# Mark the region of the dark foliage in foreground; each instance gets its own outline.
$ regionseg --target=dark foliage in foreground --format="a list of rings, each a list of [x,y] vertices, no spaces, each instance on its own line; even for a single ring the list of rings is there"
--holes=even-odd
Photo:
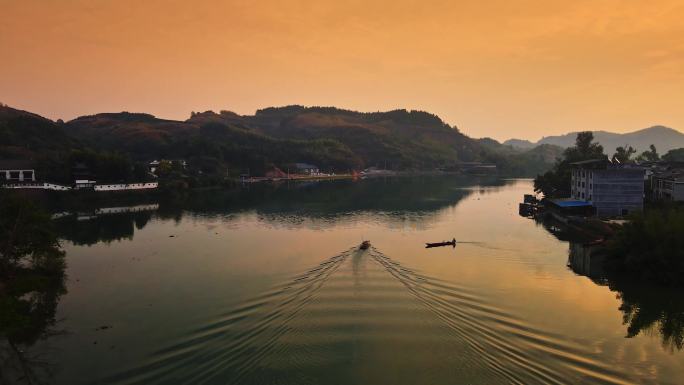
[[[44,376],[45,364],[34,360],[26,353],[26,348],[42,338],[53,333],[57,305],[62,295],[66,293],[64,253],[60,249],[50,218],[40,209],[25,198],[4,192],[0,192],[0,338],[6,342],[7,351],[1,355],[3,360],[0,364],[5,378],[16,378],[23,383],[39,383],[39,378]]]
[[[608,255],[607,266],[611,271],[631,274],[640,280],[654,282],[669,286],[684,286],[684,208],[675,206],[657,208],[649,208],[643,213],[635,214],[628,223],[621,227],[608,243],[607,250]]]

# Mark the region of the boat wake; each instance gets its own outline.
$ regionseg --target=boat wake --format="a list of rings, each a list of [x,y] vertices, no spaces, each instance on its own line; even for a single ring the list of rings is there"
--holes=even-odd
[[[565,383],[627,383],[616,371],[592,358],[584,345],[535,329],[470,289],[424,275],[400,264],[371,246],[369,250],[350,249],[330,258],[195,329],[168,346],[155,352],[146,363],[105,379],[106,384],[239,384],[372,383],[445,383],[460,379],[466,383],[560,384]]]

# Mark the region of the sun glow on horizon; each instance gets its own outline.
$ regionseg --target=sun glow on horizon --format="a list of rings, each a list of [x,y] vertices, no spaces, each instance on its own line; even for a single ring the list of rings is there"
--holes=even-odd
[[[641,2],[614,0],[590,1],[495,0],[483,1],[286,1],[97,1],[68,0],[59,2],[0,0],[0,50],[5,54],[0,62],[0,101],[53,118],[71,119],[82,114],[124,110],[146,112],[165,118],[186,119],[192,111],[228,109],[241,114],[252,114],[256,109],[276,105],[326,105],[363,111],[391,110],[396,108],[419,109],[434,113],[472,137],[515,138],[530,139],[584,129],[600,129],[624,132],[659,124],[684,130],[684,111],[681,107],[684,73],[684,3],[676,0]]]

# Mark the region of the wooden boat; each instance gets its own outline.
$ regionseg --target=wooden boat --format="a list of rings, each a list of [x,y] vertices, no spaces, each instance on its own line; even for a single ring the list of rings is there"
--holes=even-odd
[[[362,242],[359,247],[360,250],[365,250],[369,248],[371,244],[370,245],[370,241],[366,240]]]
[[[426,243],[426,248],[441,247],[446,246],[450,246],[454,247],[456,246],[456,242],[455,238],[450,241],[446,241],[434,243]]]

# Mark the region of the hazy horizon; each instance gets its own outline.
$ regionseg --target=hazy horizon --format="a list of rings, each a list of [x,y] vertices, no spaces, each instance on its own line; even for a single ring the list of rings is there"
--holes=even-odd
[[[622,133],[657,125],[684,127],[684,112],[680,104],[684,75],[684,4],[674,0],[660,0],[647,3],[614,0],[595,2],[582,0],[574,2],[527,0],[513,3],[501,0],[447,2],[381,1],[369,2],[298,1],[285,3],[270,1],[247,4],[235,1],[102,1],[95,4],[78,0],[54,2],[0,0],[0,50],[11,53],[0,62],[0,102],[54,119],[69,119],[98,112],[135,111],[170,119],[186,119],[192,111],[228,109],[240,114],[252,114],[257,108],[295,104],[332,106],[359,111],[382,111],[402,108],[429,111],[472,137],[517,138],[535,141],[542,137],[583,130],[601,130]]]

